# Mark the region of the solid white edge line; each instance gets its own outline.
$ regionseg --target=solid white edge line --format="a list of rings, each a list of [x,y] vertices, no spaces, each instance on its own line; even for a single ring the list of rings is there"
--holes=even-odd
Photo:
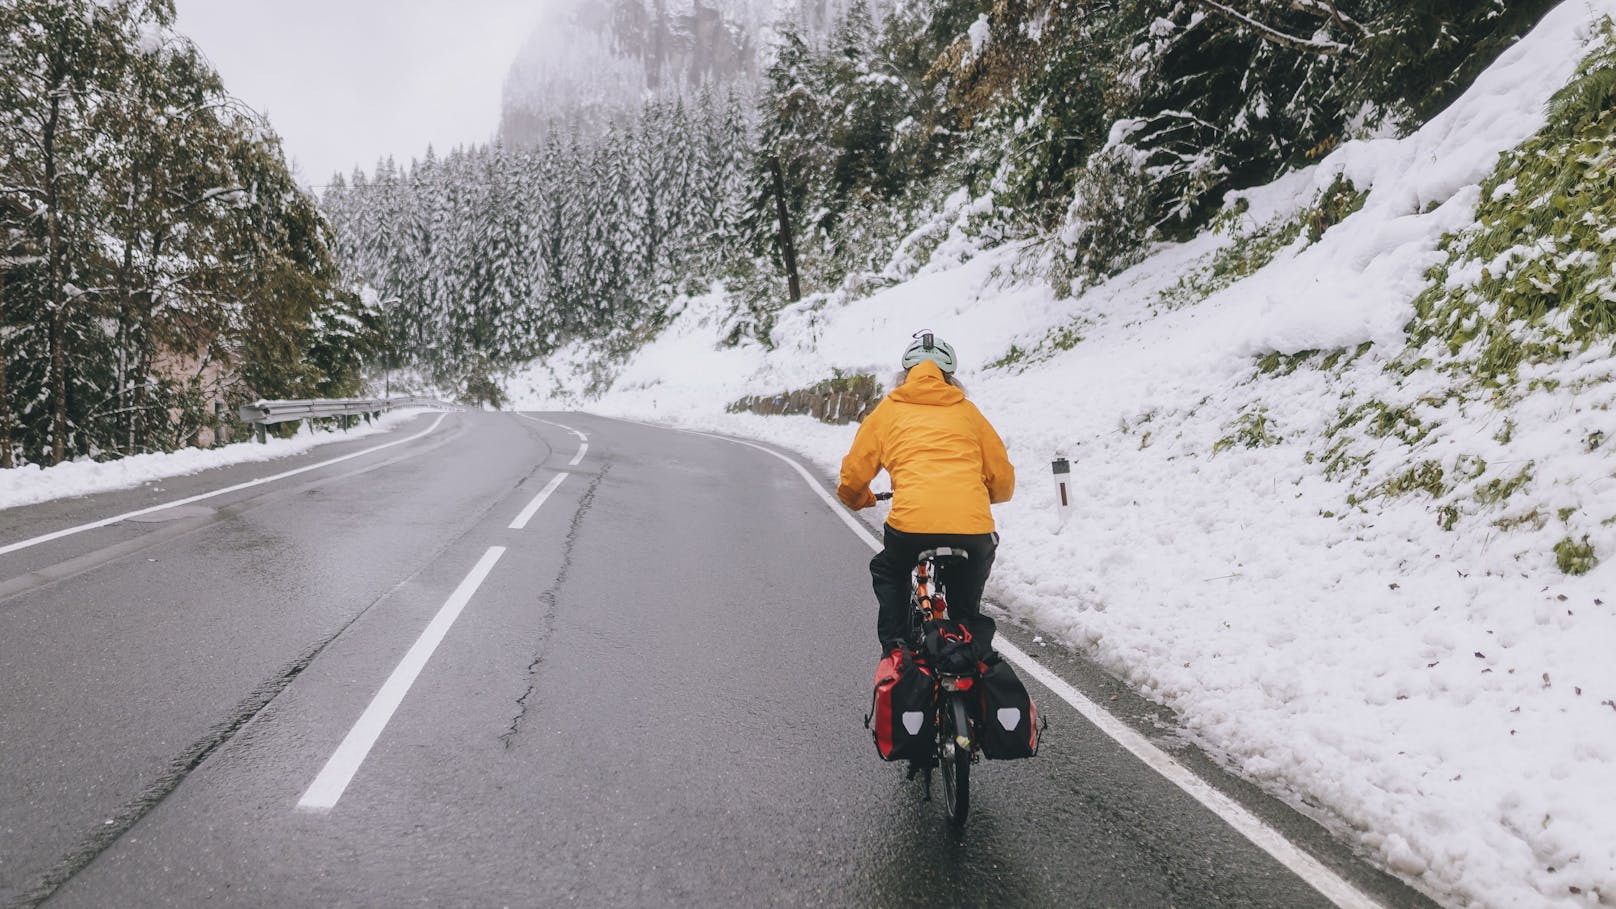
[[[555,476],[530,502],[511,523],[507,528],[513,530],[523,530],[534,515],[548,498],[565,479],[569,475],[563,473]]]
[[[883,549],[884,544],[872,534],[870,530],[829,493],[825,490],[811,472],[795,460],[765,446],[742,440],[716,434],[690,430],[679,430],[695,435],[718,439],[756,449],[772,456],[790,465],[828,507],[851,529],[876,551]],[[657,427],[666,429],[670,427]]]
[[[568,465],[570,467],[575,467],[580,464],[588,451],[589,445],[586,441],[580,447],[578,451]]]
[[[0,546],[0,556],[75,534],[103,527],[136,517],[273,482],[332,465],[421,438],[433,432],[448,414],[441,413],[431,426],[417,434],[329,460],[212,491],[125,513],[115,516],[67,528],[2,546]]]
[[[457,618],[505,551],[505,547],[494,546],[489,548],[446,601],[385,682],[298,802],[298,809],[325,811],[334,807],[431,656]]]
[[[1005,638],[998,637],[995,648],[1072,707],[1087,720],[1152,769],[1195,799],[1341,909],[1385,909],[1382,905],[1290,841],[1284,835],[1182,765],[1177,760],[1085,696]],[[825,490],[812,473],[792,458],[759,444],[712,433],[681,429],[692,434],[723,440],[763,451],[791,465],[817,495],[876,552],[885,546],[869,529]]]
[[[1277,830],[1198,776],[1135,730],[1084,696],[1063,679],[1036,661],[1010,641],[1000,637],[995,640],[996,649],[1076,710],[1083,717],[1160,775],[1181,789],[1342,909],[1382,909],[1381,904],[1361,891],[1286,838]]]

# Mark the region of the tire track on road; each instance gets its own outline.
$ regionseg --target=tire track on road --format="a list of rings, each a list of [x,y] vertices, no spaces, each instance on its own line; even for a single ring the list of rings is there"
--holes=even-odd
[[[389,457],[382,461],[281,489],[269,489],[222,506],[206,515],[178,520],[170,524],[158,526],[142,535],[0,581],[0,609],[7,601],[24,594],[67,580],[104,565],[238,517],[261,506],[281,501],[323,486],[360,476],[428,454],[460,438],[466,432],[463,423],[446,435],[412,451]]]
[[[210,728],[204,736],[171,761],[165,771],[91,834],[77,847],[23,890],[21,897],[7,905],[7,909],[32,909],[47,900],[68,881],[110,848],[142,819],[160,804],[195,770],[262,712],[334,641],[372,607],[368,606],[330,635],[314,645],[272,677],[259,685],[224,719]]]
[[[509,504],[507,497],[495,497],[461,525],[461,532],[448,535],[414,571],[367,604],[330,633],[259,685],[219,722],[210,727],[203,736],[170,761],[164,771],[56,863],[24,887],[19,896],[4,904],[4,909],[34,909],[52,897],[67,882],[90,865],[171,795],[189,776],[262,713],[332,644],[375,608],[438,563],[448,551],[483,524],[490,513]],[[298,493],[334,478],[326,478],[265,496],[270,499]],[[545,469],[543,458],[514,485],[519,489]],[[391,458],[386,462],[341,475],[347,477],[416,456],[417,452]],[[458,437],[456,433],[432,448]],[[209,518],[202,526],[215,523]],[[186,528],[186,534],[199,528]]]

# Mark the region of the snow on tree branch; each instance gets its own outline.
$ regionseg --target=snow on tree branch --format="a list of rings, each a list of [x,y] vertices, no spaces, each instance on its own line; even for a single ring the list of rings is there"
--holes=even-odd
[[[1197,4],[1205,8],[1218,17],[1253,30],[1264,40],[1305,53],[1356,59],[1360,53],[1351,45],[1318,37],[1304,38],[1280,30],[1216,0],[1192,0]],[[1334,5],[1306,0],[1296,0],[1292,7],[1322,14],[1334,14]]]
[[[1310,13],[1328,18],[1343,27],[1362,37],[1367,37],[1370,33],[1369,29],[1352,17],[1342,12],[1337,4],[1328,0],[1291,0],[1290,7],[1294,10]]]

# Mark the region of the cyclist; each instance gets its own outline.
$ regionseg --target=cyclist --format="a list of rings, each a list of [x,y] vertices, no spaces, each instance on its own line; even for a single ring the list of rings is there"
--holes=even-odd
[[[965,550],[969,557],[944,578],[950,617],[970,629],[977,654],[987,656],[995,626],[992,619],[980,614],[980,598],[991,568],[998,540],[990,505],[1009,501],[1014,491],[1014,471],[1001,438],[966,395],[954,374],[957,362],[954,349],[929,331],[921,331],[903,353],[901,380],[862,423],[841,467],[838,498],[855,511],[875,505],[877,500],[868,485],[882,468],[888,470],[893,490],[892,507],[884,526],[884,549],[870,561],[873,589],[879,605],[877,631],[883,654],[908,648],[910,574],[921,551],[942,545]]]

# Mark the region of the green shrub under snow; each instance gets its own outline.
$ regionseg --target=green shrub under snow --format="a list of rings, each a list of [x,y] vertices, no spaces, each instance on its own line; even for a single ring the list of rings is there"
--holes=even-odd
[[[1407,326],[1415,355],[1442,360],[1449,371],[1497,387],[1512,386],[1522,364],[1558,361],[1597,344],[1609,345],[1616,334],[1616,31],[1607,24],[1606,41],[1581,67],[1577,79],[1554,98],[1549,126],[1506,157],[1484,187],[1478,225],[1447,241],[1448,262],[1433,273],[1433,286],[1416,300],[1416,316]]]
[[[1355,359],[1313,351],[1258,359],[1255,377],[1279,380],[1304,367],[1334,373],[1343,393],[1337,415],[1324,423],[1307,457],[1330,479],[1345,484],[1348,507],[1368,510],[1376,500],[1426,501],[1438,526],[1452,531],[1470,522],[1487,533],[1523,533],[1566,574],[1586,574],[1601,559],[1589,531],[1616,521],[1616,515],[1569,505],[1571,461],[1604,452],[1604,430],[1569,427],[1553,463],[1539,460],[1546,431],[1541,415],[1611,410],[1616,356],[1616,27],[1607,22],[1604,38],[1550,105],[1547,126],[1504,158],[1484,184],[1474,226],[1444,239],[1445,261],[1429,274],[1430,285],[1415,301],[1405,349],[1385,365],[1379,390],[1366,395],[1352,378]],[[1301,226],[1288,223],[1282,231],[1257,232],[1246,254],[1287,236],[1299,243]],[[1537,435],[1536,447],[1523,445],[1518,436],[1526,428]],[[1228,448],[1245,438],[1237,431],[1218,445]],[[1252,430],[1250,414],[1238,430]]]
[[[1196,304],[1261,270],[1287,249],[1298,251],[1318,242],[1328,229],[1362,208],[1367,196],[1343,176],[1339,176],[1322,193],[1313,205],[1294,216],[1255,226],[1243,224],[1248,202],[1242,198],[1218,216],[1213,226],[1216,231],[1231,236],[1232,242],[1213,253],[1205,265],[1186,275],[1160,295],[1161,306],[1170,310]]]

